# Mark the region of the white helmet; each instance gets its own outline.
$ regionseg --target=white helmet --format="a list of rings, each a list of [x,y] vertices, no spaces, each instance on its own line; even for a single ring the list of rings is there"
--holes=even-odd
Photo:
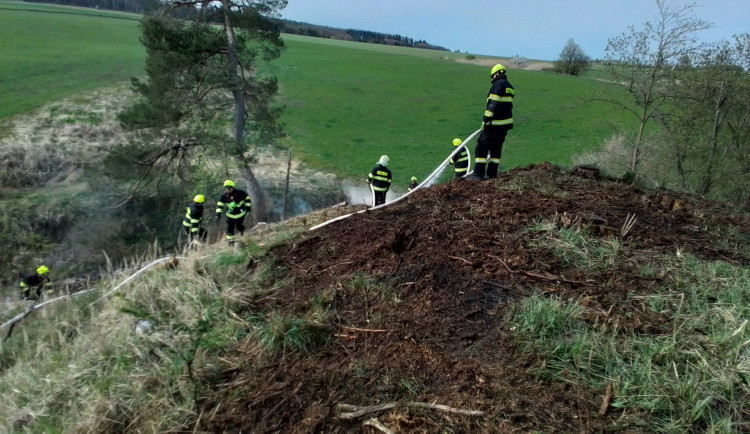
[[[380,157],[379,164],[380,164],[384,166],[387,166],[389,162],[389,158],[387,155],[383,155]]]

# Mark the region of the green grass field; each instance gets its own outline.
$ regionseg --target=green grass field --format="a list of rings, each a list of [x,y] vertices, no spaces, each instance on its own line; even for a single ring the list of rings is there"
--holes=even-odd
[[[395,183],[405,187],[411,175],[423,179],[452,149],[451,142],[454,137],[466,137],[479,127],[489,84],[489,67],[455,61],[466,54],[329,40],[284,34],[287,49],[268,71],[278,77],[281,90],[280,101],[286,109],[282,119],[288,135],[281,143],[293,148],[295,156],[311,167],[355,179],[364,179],[381,154],[389,154]],[[0,120],[38,108],[45,103],[95,88],[127,80],[143,72],[144,51],[139,41],[138,16],[78,8],[0,1],[3,26],[0,31],[5,47],[0,54],[0,90],[6,102],[0,109]],[[515,128],[508,134],[502,165],[504,169],[546,161],[566,166],[571,165],[571,156],[600,148],[614,133],[613,125],[624,123],[621,113],[602,103],[585,103],[598,83],[588,78],[561,76],[550,73],[510,69],[509,79],[516,89]]]

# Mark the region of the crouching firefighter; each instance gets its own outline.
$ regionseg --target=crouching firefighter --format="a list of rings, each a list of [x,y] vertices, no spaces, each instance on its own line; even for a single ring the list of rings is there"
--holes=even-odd
[[[227,219],[226,238],[231,245],[234,241],[235,230],[239,231],[241,236],[244,232],[245,228],[244,223],[245,215],[250,211],[252,206],[250,197],[247,192],[235,188],[235,183],[229,179],[224,182],[225,191],[220,197],[217,203],[216,214],[217,221],[219,221],[223,212],[225,212]]]
[[[51,296],[52,292],[51,281],[49,275],[49,267],[42,265],[37,268],[35,273],[31,273],[23,276],[19,285],[21,291],[21,295],[24,300],[38,300],[42,294],[42,289],[46,289],[46,294]]]
[[[192,203],[187,206],[185,216],[182,223],[185,231],[187,234],[191,246],[198,246],[205,242],[207,235],[206,230],[200,226],[203,219],[205,196],[201,194],[197,194],[194,198]]]
[[[460,147],[453,155],[450,159],[449,163],[454,166],[455,178],[457,179],[462,177],[467,174],[469,162],[469,158],[468,151],[465,146],[461,145],[462,141],[460,138],[454,138],[452,142],[454,147]]]

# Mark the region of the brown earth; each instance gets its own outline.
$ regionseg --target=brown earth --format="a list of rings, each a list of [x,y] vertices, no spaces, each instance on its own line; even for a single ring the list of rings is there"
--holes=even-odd
[[[693,196],[643,191],[613,180],[581,176],[547,164],[515,169],[490,182],[459,181],[419,190],[408,199],[382,209],[360,213],[308,233],[303,238],[271,250],[279,268],[289,273],[277,279],[293,279],[278,294],[253,301],[254,311],[280,310],[293,317],[310,316],[315,302],[322,300],[336,316],[337,329],[329,330],[330,341],[314,354],[286,351],[269,361],[259,356],[251,342],[234,358],[236,366],[215,380],[215,396],[203,403],[200,430],[211,432],[288,433],[373,433],[383,431],[366,424],[373,417],[394,433],[603,432],[621,424],[622,411],[599,412],[606,390],[591,390],[584,385],[550,382],[533,373],[541,361],[533,355],[521,353],[507,319],[512,302],[536,293],[579,299],[593,321],[643,333],[668,333],[670,327],[659,314],[636,302],[633,296],[650,292],[663,284],[664,276],[642,276],[640,270],[667,254],[689,253],[707,259],[749,265],[750,259],[745,254],[723,248],[716,228],[730,226],[749,239],[750,221],[746,215],[730,213],[725,207]],[[539,221],[586,229],[598,237],[621,241],[622,249],[613,266],[587,271],[566,263],[536,242],[545,234],[524,230]],[[357,415],[346,415],[359,408],[391,403],[399,405]],[[636,215],[634,228],[623,235],[626,220]],[[625,432],[640,432],[638,428],[626,428]]]

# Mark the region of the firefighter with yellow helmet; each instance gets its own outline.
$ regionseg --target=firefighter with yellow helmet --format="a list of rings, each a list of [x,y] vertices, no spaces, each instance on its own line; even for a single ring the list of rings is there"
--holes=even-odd
[[[201,225],[203,218],[205,200],[205,196],[203,194],[194,195],[193,201],[187,206],[185,216],[182,223],[183,227],[189,238],[190,243],[195,246],[199,245],[206,239],[206,231]]]
[[[235,235],[235,230],[239,231],[241,236],[245,229],[244,222],[245,216],[252,208],[251,199],[246,191],[235,188],[235,183],[231,180],[226,180],[223,185],[226,191],[219,197],[217,204],[216,213],[217,222],[221,217],[223,212],[227,217],[226,237],[227,240],[231,245],[234,241]]]
[[[454,166],[455,178],[460,178],[464,176],[468,172],[469,158],[468,151],[466,147],[462,145],[463,141],[459,138],[454,138],[452,142],[453,146],[458,148],[450,159],[449,163]]]
[[[502,64],[497,64],[491,68],[490,75],[492,82],[487,98],[486,105],[482,120],[482,131],[476,145],[475,154],[474,177],[480,179],[497,177],[503,145],[508,131],[513,128],[513,119],[512,112],[515,90],[507,78],[506,71]]]
[[[37,268],[35,272],[23,276],[19,285],[19,289],[21,290],[21,295],[24,300],[38,300],[42,294],[42,289],[46,289],[47,296],[53,293],[49,273],[49,267],[42,265]]]
[[[408,188],[408,191],[411,191],[415,189],[419,184],[416,176],[412,176],[410,180],[410,184]]]

